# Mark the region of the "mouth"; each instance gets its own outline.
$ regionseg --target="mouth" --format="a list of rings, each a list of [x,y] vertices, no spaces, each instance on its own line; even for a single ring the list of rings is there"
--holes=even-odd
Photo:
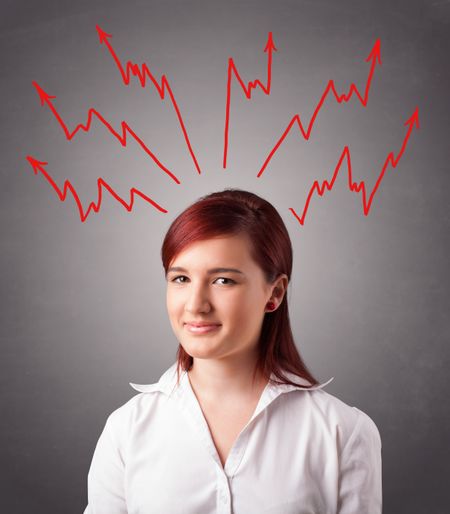
[[[221,326],[220,324],[204,323],[184,323],[184,326],[188,332],[195,334],[202,334],[211,332],[219,329]]]

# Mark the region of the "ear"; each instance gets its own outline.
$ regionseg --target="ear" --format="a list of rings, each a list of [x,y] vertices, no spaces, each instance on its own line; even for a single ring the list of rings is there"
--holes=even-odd
[[[271,295],[269,301],[273,302],[276,309],[280,305],[286,293],[288,286],[288,278],[286,274],[283,274],[279,276],[271,287]]]

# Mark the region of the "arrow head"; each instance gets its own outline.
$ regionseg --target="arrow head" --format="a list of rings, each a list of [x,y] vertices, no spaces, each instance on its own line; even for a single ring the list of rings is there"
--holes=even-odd
[[[377,59],[379,65],[381,65],[380,45],[380,39],[377,39],[371,51],[366,59],[366,62],[372,60],[376,61]]]
[[[50,99],[52,99],[56,98],[56,96],[52,96],[45,92],[37,83],[38,82],[33,81],[32,83],[39,95],[41,102],[42,107],[45,103],[50,103]]]
[[[33,157],[29,155],[25,158],[28,160],[30,164],[33,168],[34,173],[36,174],[39,172],[37,171],[43,170],[43,167],[48,164],[47,162],[39,161]]]
[[[418,113],[419,113],[418,106],[416,106],[415,110],[411,117],[403,124],[408,125],[410,125],[411,128],[415,123],[416,127],[416,128],[420,128]]]
[[[112,36],[112,34],[107,33],[101,29],[99,25],[96,25],[96,29],[98,33],[99,39],[100,44],[101,44],[109,38],[113,37]]]
[[[274,44],[272,34],[272,32],[269,32],[268,39],[265,48],[264,47],[264,52],[273,51],[277,51],[277,49]]]

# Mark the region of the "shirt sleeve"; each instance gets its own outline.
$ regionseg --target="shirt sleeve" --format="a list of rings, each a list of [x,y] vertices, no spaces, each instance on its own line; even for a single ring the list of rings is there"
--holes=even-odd
[[[355,426],[341,453],[339,483],[338,514],[382,514],[382,475],[381,452],[381,441],[378,429],[372,419],[363,412],[357,409],[358,416]]]
[[[88,504],[83,514],[127,514],[124,486],[124,462],[112,429],[112,416],[110,415],[107,420],[105,426],[96,446],[88,475]]]

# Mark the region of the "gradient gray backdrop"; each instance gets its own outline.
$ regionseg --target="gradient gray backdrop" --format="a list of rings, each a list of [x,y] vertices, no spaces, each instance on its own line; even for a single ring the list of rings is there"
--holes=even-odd
[[[243,2],[183,1],[1,1],[0,21],[2,114],[1,119],[1,247],[2,292],[1,317],[1,513],[81,514],[86,502],[86,478],[93,451],[108,414],[136,394],[127,382],[153,383],[174,361],[177,345],[165,313],[165,284],[158,251],[172,218],[200,195],[229,186],[252,190],[271,201],[280,211],[291,235],[296,255],[289,295],[292,324],[299,348],[312,371],[321,381],[336,377],[326,390],[369,413],[379,427],[383,444],[384,513],[433,514],[448,512],[450,463],[448,248],[449,20],[449,1],[247,1]],[[300,227],[288,207],[301,209],[313,180],[330,178],[343,146],[350,145],[355,180],[365,180],[371,191],[388,151],[399,152],[409,118],[418,104],[420,124],[396,170],[389,169],[367,218],[363,215],[360,196],[349,192],[344,172],[331,193],[313,198],[304,227]],[[367,109],[355,101],[341,107],[331,100],[321,112],[308,144],[293,131],[262,177],[255,176],[272,145],[296,112],[306,121],[330,77],[343,92],[353,80],[363,90],[369,67],[365,60],[378,36],[381,40],[382,66],[376,70]],[[89,135],[81,134],[69,143],[47,107],[41,107],[32,80],[57,97],[54,101],[71,128],[83,121],[89,108],[94,106],[116,126],[125,119],[182,181],[178,186],[166,177],[133,141],[124,149],[98,123]],[[138,199],[131,214],[105,194],[101,211],[81,223],[72,197],[62,204],[42,176],[35,176],[24,158],[28,153],[43,161],[59,185],[70,178],[85,204],[96,199],[96,179],[103,176],[123,197],[135,185],[169,210],[166,216]],[[170,102],[161,100],[154,89],[123,85],[108,50],[98,42],[96,23],[113,35],[112,43],[122,60],[147,61],[155,75],[168,75],[202,169],[199,177],[189,156]],[[274,55],[272,96],[255,91],[250,102],[233,81],[228,170],[221,169],[227,61],[232,55],[245,81],[266,78],[266,56],[263,52],[269,30],[279,51]]]

